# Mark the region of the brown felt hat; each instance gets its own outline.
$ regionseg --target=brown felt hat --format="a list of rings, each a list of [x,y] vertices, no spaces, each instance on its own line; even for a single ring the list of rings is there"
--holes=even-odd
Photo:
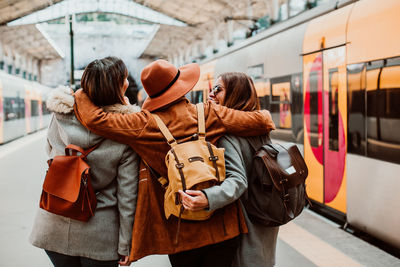
[[[156,60],[145,67],[141,74],[141,80],[144,88],[148,95],[148,96],[143,104],[143,108],[152,111],[169,104],[183,96],[191,90],[195,86],[199,79],[200,73],[200,68],[196,63],[188,64],[180,67],[179,69],[167,61],[163,60]]]

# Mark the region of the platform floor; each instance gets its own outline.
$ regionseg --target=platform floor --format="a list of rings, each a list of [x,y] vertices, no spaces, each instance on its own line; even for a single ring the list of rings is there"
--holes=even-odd
[[[28,239],[37,208],[46,166],[47,157],[44,148],[46,131],[41,131],[1,146],[0,147],[0,211],[1,215],[0,220],[0,267],[14,266],[19,267],[41,267],[52,266],[44,252],[40,249],[36,248],[29,244]],[[281,267],[330,266],[334,267],[343,266],[369,266],[373,267],[380,266],[400,266],[400,260],[373,246],[339,229],[339,226],[306,209],[296,220],[280,228],[277,250],[276,266]],[[140,267],[154,266],[165,267],[170,266],[167,255],[156,255],[147,257],[130,265]]]

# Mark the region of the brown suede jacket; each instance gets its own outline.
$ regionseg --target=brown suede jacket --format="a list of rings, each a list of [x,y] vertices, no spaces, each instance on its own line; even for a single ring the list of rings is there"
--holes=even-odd
[[[209,220],[195,222],[182,220],[178,244],[174,243],[178,220],[173,215],[167,220],[164,215],[163,204],[164,190],[157,181],[156,177],[152,177],[147,166],[142,163],[139,175],[139,188],[133,233],[130,260],[134,261],[151,254],[171,254],[221,242],[247,232],[247,227],[240,206],[235,202],[215,212]],[[120,114],[106,113],[100,108],[94,105],[83,91],[79,90],[75,95],[75,104],[74,108],[76,116],[83,125],[93,132],[118,142],[129,144],[156,172],[167,178],[167,169],[165,163],[165,157],[170,148],[152,116],[147,110],[132,114]],[[253,136],[265,134],[276,128],[267,110],[250,112],[238,111],[209,102],[205,103],[206,139],[215,145],[219,138],[226,134],[231,134],[241,136]],[[196,106],[192,104],[185,98],[175,104],[165,109],[156,111],[178,142],[190,140],[198,130]]]
[[[153,168],[163,177],[167,177],[167,168],[164,160],[166,155],[170,148],[149,111],[145,110],[137,113],[126,114],[106,113],[99,107],[95,106],[81,89],[75,93],[75,103],[74,108],[76,116],[81,123],[92,132],[118,142],[128,144]],[[224,135],[229,134],[240,136],[255,136],[265,134],[276,128],[270,114],[267,110],[248,112],[235,110],[209,102],[204,104],[205,110],[206,140],[216,145],[217,140]],[[190,103],[186,98],[169,107],[161,111],[155,112],[164,122],[174,137],[178,142],[190,140],[191,137],[198,132],[197,115],[196,106]]]

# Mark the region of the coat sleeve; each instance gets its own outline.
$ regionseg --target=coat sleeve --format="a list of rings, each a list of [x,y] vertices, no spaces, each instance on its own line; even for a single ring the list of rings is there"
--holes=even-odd
[[[121,255],[129,255],[131,242],[134,218],[136,207],[138,185],[139,157],[130,147],[126,147],[121,159],[120,164],[118,167],[117,186],[117,196],[119,216],[119,236],[118,253]]]
[[[239,143],[238,144],[237,139],[229,137],[222,137],[219,142],[219,146],[225,148],[225,154],[226,176],[225,180],[219,185],[208,188],[202,190],[206,195],[208,199],[209,205],[209,210],[215,210],[223,207],[235,201],[240,198],[247,188],[247,181],[245,168],[243,164],[243,158]]]
[[[112,113],[106,113],[99,107],[93,104],[87,95],[80,89],[74,94],[75,98],[74,111],[77,118],[86,128],[95,133],[112,140],[122,143],[128,143],[133,138],[138,137],[147,123],[149,114],[142,111],[142,112],[126,114]]]
[[[49,125],[48,127],[47,136],[46,151],[49,158],[53,158],[57,155],[64,155],[65,151],[65,146],[63,140],[62,140],[60,131],[56,115],[54,114],[53,114]]]
[[[224,106],[215,104],[211,102],[207,102],[210,108],[209,113],[212,116],[216,116],[221,123],[225,129],[225,133],[240,136],[255,136],[262,135],[266,134],[275,129],[275,125],[270,114],[269,110],[249,111],[243,111],[231,109]]]

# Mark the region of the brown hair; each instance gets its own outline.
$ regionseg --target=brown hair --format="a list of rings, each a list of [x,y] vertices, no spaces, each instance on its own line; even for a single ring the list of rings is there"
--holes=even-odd
[[[92,61],[85,69],[81,81],[81,86],[83,90],[89,97],[95,105],[100,106],[112,105],[117,103],[126,104],[122,90],[125,80],[128,76],[128,71],[126,66],[121,59],[114,57],[107,57],[102,59]]]
[[[245,111],[250,111],[259,110],[260,106],[255,87],[253,82],[251,78],[247,74],[240,72],[228,72],[220,75],[219,77],[221,78],[226,90],[223,105],[229,108]]]

